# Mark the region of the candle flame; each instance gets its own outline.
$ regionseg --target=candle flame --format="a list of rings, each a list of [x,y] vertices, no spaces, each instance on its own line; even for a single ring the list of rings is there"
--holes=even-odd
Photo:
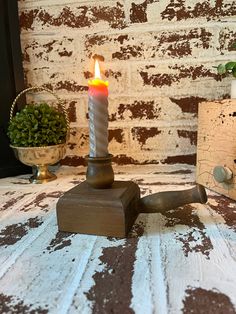
[[[100,79],[101,79],[100,69],[98,60],[95,60],[95,73],[94,77]]]

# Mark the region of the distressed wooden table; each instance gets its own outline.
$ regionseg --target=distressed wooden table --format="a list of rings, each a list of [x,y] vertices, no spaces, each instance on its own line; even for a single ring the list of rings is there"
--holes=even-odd
[[[26,176],[0,179],[1,210],[0,247],[0,313],[146,313],[215,313],[236,313],[236,219],[235,202],[221,195],[208,191],[209,202],[205,205],[199,204],[189,205],[161,214],[143,214],[139,216],[128,239],[119,239],[58,232],[55,211],[57,199],[67,190],[84,180],[84,168],[72,168],[62,167],[57,172],[59,177],[56,181],[42,185],[29,184]],[[160,168],[146,167],[128,167],[115,169],[116,179],[133,180],[139,184],[143,195],[159,191],[188,189],[193,186],[195,179],[194,168]]]

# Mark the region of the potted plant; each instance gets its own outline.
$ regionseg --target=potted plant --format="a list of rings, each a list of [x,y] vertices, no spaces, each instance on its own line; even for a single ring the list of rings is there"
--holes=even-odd
[[[8,134],[11,146],[17,158],[23,163],[30,166],[35,166],[35,170],[33,175],[30,179],[30,182],[37,183],[42,183],[51,181],[56,179],[56,175],[52,173],[48,170],[48,166],[56,163],[64,156],[66,149],[66,144],[68,133],[68,119],[66,111],[58,96],[54,94],[51,90],[40,87],[31,87],[21,92],[15,99],[12,105],[10,116],[10,120],[8,128]],[[45,103],[27,105],[13,116],[13,114],[16,103],[20,97],[28,91],[46,91],[55,96],[58,102],[58,107],[57,109]],[[62,112],[58,109],[61,108]]]
[[[231,82],[231,98],[236,98],[236,61],[230,61],[224,64],[220,64],[216,67],[217,69],[218,74],[222,75],[226,74],[227,75],[232,75],[234,79]],[[232,47],[236,49],[236,43],[234,43]]]

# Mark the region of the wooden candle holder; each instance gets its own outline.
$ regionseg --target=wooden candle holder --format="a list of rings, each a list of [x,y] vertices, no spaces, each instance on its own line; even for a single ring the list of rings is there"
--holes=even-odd
[[[85,181],[67,192],[60,198],[57,204],[57,213],[58,227],[60,231],[74,232],[79,233],[92,234],[117,237],[126,237],[130,230],[139,213],[140,189],[136,183],[129,181],[115,181],[110,189],[96,189],[92,187]]]
[[[189,190],[161,192],[153,194],[140,198],[140,188],[136,183],[129,181],[114,181],[114,174],[111,165],[111,155],[105,158],[99,158],[89,159],[86,177],[86,181],[66,192],[59,200],[57,204],[57,215],[58,227],[60,231],[89,234],[117,237],[127,237],[139,213],[153,213],[157,212],[161,213],[185,204],[196,202],[204,203],[208,200],[203,186],[197,185],[193,188]]]

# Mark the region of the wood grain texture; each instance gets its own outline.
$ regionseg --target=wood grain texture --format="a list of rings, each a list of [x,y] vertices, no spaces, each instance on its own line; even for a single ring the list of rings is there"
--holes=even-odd
[[[118,237],[127,237],[139,213],[139,209],[140,191],[138,185],[131,181],[115,181],[110,188],[97,189],[90,186],[87,180],[68,191],[59,199],[56,206],[58,227],[60,231],[107,236]]]
[[[28,184],[26,176],[0,179],[1,208],[0,215],[0,260],[1,264],[0,279],[0,313],[7,313],[115,313],[211,313],[236,313],[235,287],[236,283],[236,237],[235,233],[236,225],[235,202],[224,196],[208,191],[209,200],[207,204],[193,204],[163,213],[147,214],[139,214],[131,233],[124,239],[59,232],[56,220],[56,203],[60,195],[76,185],[85,178],[85,168],[63,167],[57,171],[58,180],[41,186]],[[142,196],[162,191],[186,189],[193,186],[195,179],[194,168],[164,167],[127,167],[114,168],[117,180],[132,180],[139,184]]]

